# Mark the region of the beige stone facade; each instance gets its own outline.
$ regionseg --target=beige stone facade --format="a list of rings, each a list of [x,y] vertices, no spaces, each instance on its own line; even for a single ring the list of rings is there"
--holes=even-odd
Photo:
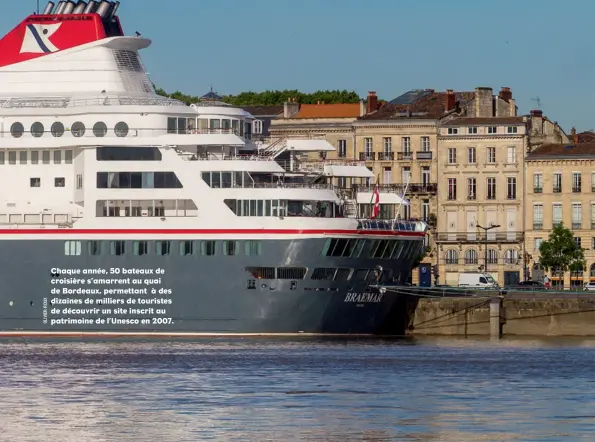
[[[443,123],[438,137],[439,149],[437,160],[439,176],[438,221],[435,235],[438,247],[440,282],[450,285],[457,285],[459,272],[487,269],[501,285],[511,285],[524,278],[523,265],[523,215],[524,161],[526,149],[526,117],[500,117],[484,118],[455,118]]]
[[[565,273],[563,284],[564,288],[581,286],[590,280],[595,281],[595,144],[587,143],[583,144],[569,144],[545,145],[535,150],[526,157],[526,176],[527,184],[525,200],[525,216],[526,246],[529,257],[529,267],[534,271],[538,271],[539,255],[539,246],[541,242],[547,240],[553,226],[560,222],[573,231],[575,239],[585,251],[586,269],[582,274]],[[548,272],[552,279],[557,280],[558,275]]]

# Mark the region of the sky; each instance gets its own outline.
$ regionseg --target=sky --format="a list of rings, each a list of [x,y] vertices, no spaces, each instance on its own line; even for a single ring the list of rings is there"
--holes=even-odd
[[[297,89],[305,93],[327,88],[354,90],[362,97],[375,90],[380,98],[389,100],[411,89],[471,90],[479,86],[492,87],[496,94],[503,85],[511,88],[522,115],[539,106],[551,120],[558,121],[568,133],[573,125],[579,131],[595,129],[595,115],[589,105],[595,101],[595,58],[592,53],[593,35],[592,18],[595,14],[595,3],[582,0],[557,1],[551,0],[410,0],[252,0],[121,0],[119,14],[125,34],[132,35],[137,31],[154,42],[140,54],[153,82],[168,91],[179,90],[190,95],[202,95],[212,87],[221,94],[280,89]],[[2,1],[1,27],[6,34],[36,8],[36,0]],[[40,0],[42,11],[47,0]]]

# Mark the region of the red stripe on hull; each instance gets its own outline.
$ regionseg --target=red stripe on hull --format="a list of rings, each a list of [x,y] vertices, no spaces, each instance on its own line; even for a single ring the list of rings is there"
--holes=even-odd
[[[421,237],[425,236],[425,232],[401,231],[368,230],[310,229],[47,229],[41,228],[39,229],[0,229],[0,235],[56,234],[65,235],[91,234],[112,235],[139,235],[148,234],[171,235],[214,234],[227,235],[231,234],[256,235],[261,234],[284,235],[282,234],[293,235],[334,234],[343,235],[359,235],[404,236]]]

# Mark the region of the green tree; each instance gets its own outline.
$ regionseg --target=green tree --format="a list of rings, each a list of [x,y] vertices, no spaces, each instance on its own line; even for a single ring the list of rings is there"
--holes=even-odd
[[[227,103],[237,106],[262,105],[281,105],[289,100],[290,98],[302,104],[314,104],[321,102],[330,104],[335,103],[358,103],[360,98],[356,92],[344,90],[323,90],[314,92],[309,94],[301,92],[297,90],[268,90],[263,92],[252,92],[254,91],[243,92],[236,95],[223,95],[222,100]],[[156,88],[156,93],[160,95],[180,100],[187,104],[197,103],[201,97],[198,96],[188,95],[178,91],[170,93],[161,88]]]
[[[417,255],[413,263],[412,269],[419,267],[419,266],[427,255],[431,252],[431,248],[428,246],[422,248],[421,252]]]
[[[547,270],[556,270],[562,279],[567,270],[576,271],[584,268],[586,264],[584,254],[584,250],[577,245],[574,239],[573,232],[560,223],[554,227],[547,241],[542,242],[539,248],[540,254],[540,264]]]

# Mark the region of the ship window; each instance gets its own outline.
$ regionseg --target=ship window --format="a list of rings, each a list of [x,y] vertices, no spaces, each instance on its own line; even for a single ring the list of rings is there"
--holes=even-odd
[[[133,244],[133,254],[138,256],[143,255],[147,255],[149,252],[148,241],[133,241],[132,246]]]
[[[30,178],[30,187],[40,187],[40,178],[36,178],[38,177],[34,178]]]
[[[45,164],[50,164],[50,151],[42,151],[42,163]]]
[[[10,131],[12,136],[16,138],[20,138],[23,135],[24,131],[24,127],[20,122],[16,122],[11,125]]]
[[[186,256],[193,255],[194,253],[194,242],[192,241],[180,241],[179,246],[179,251],[181,256]]]
[[[246,256],[258,256],[262,254],[262,245],[261,241],[252,240],[248,240],[246,241],[245,242],[245,252]]]
[[[111,255],[115,255],[119,256],[125,254],[125,241],[111,241],[110,244],[110,251]]]
[[[367,269],[358,269],[355,273],[354,279],[357,280],[367,280],[368,278],[368,274],[374,272],[371,272]]]
[[[4,151],[0,151],[0,164],[5,164],[5,153]]]
[[[167,133],[174,134],[177,132],[177,118],[173,117],[168,117],[167,122]]]
[[[72,135],[76,137],[83,137],[85,133],[86,129],[84,124],[81,122],[75,122],[72,126],[71,131]]]
[[[335,280],[338,281],[345,281],[349,280],[353,269],[345,268],[338,268],[335,276]]]
[[[27,157],[28,157],[26,149],[21,151],[19,151],[19,163],[22,164],[27,164]]]
[[[202,241],[201,244],[201,255],[212,256],[216,254],[216,241],[208,240],[206,241]]]
[[[115,125],[114,129],[115,135],[118,137],[125,137],[128,135],[129,129],[128,124],[124,122],[119,122]]]
[[[88,247],[88,251],[89,255],[100,255],[102,249],[101,244],[103,244],[99,241],[91,240],[93,241],[88,241],[87,245]]]
[[[356,250],[362,247],[358,244],[364,240],[347,239],[328,238],[325,243],[321,252],[321,256],[345,257],[351,257]]]
[[[276,279],[275,277],[276,269],[273,267],[248,267],[244,270],[252,275],[252,277],[258,279]]]
[[[38,164],[39,162],[39,151],[34,151],[36,150],[32,151],[31,152],[31,164]]]
[[[65,128],[64,130],[64,125],[60,122],[54,122],[51,127],[51,134],[55,137],[60,137],[64,134]]]
[[[16,164],[16,151],[10,151],[9,150],[8,155],[9,164],[13,165]]]
[[[34,122],[31,127],[31,133],[33,137],[39,137],[43,136],[44,132],[44,127],[42,123],[40,122]]]
[[[81,255],[81,241],[65,241],[65,255],[73,256],[77,255],[75,256]]]
[[[307,272],[307,268],[297,267],[278,267],[277,270],[277,279],[289,279],[296,280],[305,278]]]
[[[63,177],[59,177],[55,178],[55,187],[65,187],[65,178]]]
[[[61,151],[59,150],[54,150],[53,155],[53,160],[54,164],[60,164],[61,162]]]
[[[171,250],[171,242],[169,241],[156,241],[155,245],[156,247],[156,254],[164,256],[165,255],[169,255]]]
[[[103,122],[96,122],[93,127],[93,134],[97,137],[104,137],[107,133],[107,125]]]
[[[162,157],[161,153],[157,147],[127,147],[105,146],[96,148],[96,157],[97,161],[161,161]]]
[[[78,189],[82,189],[83,187],[83,175],[81,174],[77,174],[76,177],[76,188]]]
[[[312,273],[311,275],[311,279],[316,280],[333,280],[335,276],[335,274],[337,270],[336,268],[315,268]]]
[[[223,254],[229,256],[233,256],[238,254],[239,246],[239,241],[238,241],[227,240],[223,241]]]
[[[398,244],[394,249],[392,255],[392,259],[397,259],[401,257],[401,253],[403,252],[404,244],[403,242],[399,241],[398,240]]]
[[[65,150],[64,153],[65,163],[68,164],[72,164],[73,162],[73,151],[71,150]]]
[[[181,188],[183,187],[176,175],[172,172],[97,172],[97,188]]]

